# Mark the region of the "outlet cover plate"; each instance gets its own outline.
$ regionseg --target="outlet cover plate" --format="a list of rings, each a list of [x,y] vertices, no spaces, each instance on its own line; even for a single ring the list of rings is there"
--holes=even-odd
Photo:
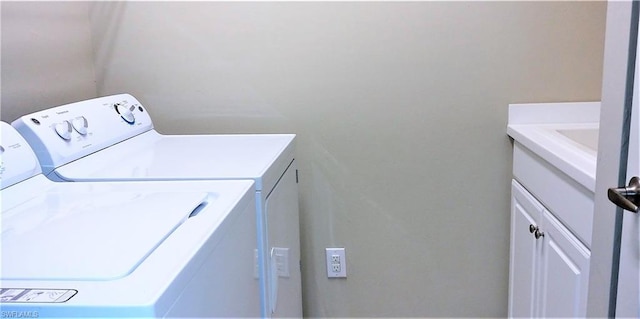
[[[327,274],[328,278],[346,278],[347,276],[346,261],[345,248],[326,248],[326,258]]]
[[[287,278],[291,276],[289,268],[289,248],[274,247],[272,250],[272,258],[274,259],[273,263],[275,264],[276,270],[278,276]]]

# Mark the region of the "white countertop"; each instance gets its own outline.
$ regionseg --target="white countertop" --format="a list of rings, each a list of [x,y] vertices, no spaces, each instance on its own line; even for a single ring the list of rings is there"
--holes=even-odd
[[[599,128],[600,102],[581,102],[577,103],[551,103],[513,104],[509,105],[509,115],[507,132],[516,142],[521,144],[548,162],[591,191],[595,192],[595,182],[597,155],[597,132]]]

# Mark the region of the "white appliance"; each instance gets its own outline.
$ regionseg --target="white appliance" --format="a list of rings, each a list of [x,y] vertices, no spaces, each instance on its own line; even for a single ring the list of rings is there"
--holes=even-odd
[[[253,253],[256,243],[254,190],[253,181],[122,182],[56,183],[43,176],[35,155],[25,140],[7,123],[1,122],[0,147],[1,218],[0,305],[3,317],[254,317],[261,315],[257,280],[254,276]]]
[[[23,116],[12,123],[34,148],[45,174],[52,180],[64,181],[219,180],[255,180],[256,215],[258,246],[256,254],[257,274],[261,281],[262,317],[302,317],[298,200],[296,164],[294,160],[294,134],[230,135],[163,135],[154,130],[150,116],[145,107],[131,95],[119,94],[60,106]]]

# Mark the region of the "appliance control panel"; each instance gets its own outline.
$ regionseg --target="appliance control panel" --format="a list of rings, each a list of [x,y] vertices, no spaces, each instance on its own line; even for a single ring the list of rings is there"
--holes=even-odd
[[[32,149],[22,136],[10,125],[4,122],[0,122],[1,127],[0,144],[0,184],[2,189],[27,179],[41,173],[40,166]]]
[[[145,132],[153,129],[153,124],[149,115],[139,101],[129,94],[117,94],[78,102],[60,106],[25,115],[16,120],[12,124],[26,139],[34,150],[46,174],[57,167]]]

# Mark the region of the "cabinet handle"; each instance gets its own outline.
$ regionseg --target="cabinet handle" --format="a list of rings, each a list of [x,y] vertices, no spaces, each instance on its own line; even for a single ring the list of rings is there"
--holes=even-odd
[[[530,223],[529,228],[530,233],[534,234],[535,238],[538,239],[541,237],[544,237],[544,232],[540,231],[538,226],[531,224]]]

